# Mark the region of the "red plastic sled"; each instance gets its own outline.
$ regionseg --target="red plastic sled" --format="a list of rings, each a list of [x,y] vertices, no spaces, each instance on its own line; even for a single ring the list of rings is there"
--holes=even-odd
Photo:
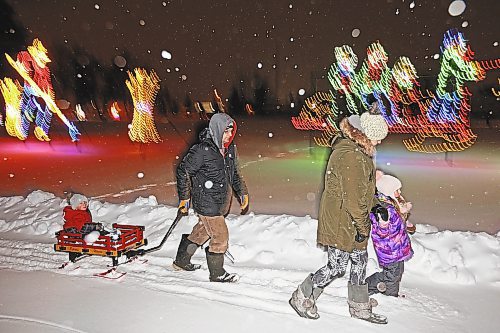
[[[147,244],[147,239],[143,239],[144,226],[123,225],[115,223],[111,226],[122,233],[117,240],[113,240],[110,235],[101,235],[93,244],[86,244],[81,233],[70,233],[63,230],[56,232],[57,244],[54,244],[54,250],[60,252],[65,252],[69,253],[69,260],[73,262],[82,255],[96,255],[110,257],[113,261],[113,266],[117,266],[119,257],[123,255],[130,257],[126,254],[130,251],[136,253],[135,249]]]

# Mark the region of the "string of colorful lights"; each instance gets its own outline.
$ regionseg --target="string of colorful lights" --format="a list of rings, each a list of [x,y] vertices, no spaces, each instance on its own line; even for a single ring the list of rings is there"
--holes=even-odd
[[[399,57],[392,68],[387,66],[388,57],[383,47],[378,41],[370,45],[367,50],[367,56],[357,72],[358,59],[351,47],[345,45],[334,49],[335,61],[329,68],[328,79],[335,92],[345,98],[348,114],[359,114],[369,108],[368,97],[373,96],[378,103],[381,113],[387,122],[391,133],[410,133],[416,135],[412,138],[403,140],[405,147],[411,151],[435,153],[468,149],[477,139],[470,127],[470,100],[472,95],[464,84],[471,81],[479,81],[485,79],[486,71],[500,69],[500,59],[481,61],[474,61],[474,54],[468,45],[462,33],[453,28],[445,33],[441,49],[441,65],[437,80],[436,91],[421,91],[415,67],[407,57]],[[328,147],[332,137],[338,133],[337,123],[340,117],[334,93],[319,92],[306,99],[305,104],[297,117],[292,117],[292,124],[296,129],[322,131],[322,136],[314,141],[319,145]],[[427,138],[439,138],[444,142],[427,143]]]
[[[153,110],[154,100],[160,88],[158,76],[153,69],[150,74],[143,68],[135,68],[134,74],[129,71],[127,72],[129,77],[126,81],[126,85],[132,96],[134,107],[133,117],[132,122],[129,126],[129,130],[128,135],[133,142],[137,142],[148,143],[152,142],[159,143],[161,140],[155,125],[153,115]]]

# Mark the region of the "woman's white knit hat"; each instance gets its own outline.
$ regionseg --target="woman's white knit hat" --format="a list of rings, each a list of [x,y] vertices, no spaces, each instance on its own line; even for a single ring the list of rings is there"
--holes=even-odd
[[[362,128],[363,133],[371,140],[383,140],[387,136],[388,132],[388,126],[383,116],[379,115],[374,115],[366,112],[361,115],[360,119],[360,123]]]
[[[359,130],[366,135],[368,139],[377,141],[382,140],[387,136],[388,132],[388,126],[385,120],[382,115],[378,114],[378,104],[374,103],[371,107],[369,112],[364,112],[361,116],[355,115],[350,116],[348,120],[351,125]]]

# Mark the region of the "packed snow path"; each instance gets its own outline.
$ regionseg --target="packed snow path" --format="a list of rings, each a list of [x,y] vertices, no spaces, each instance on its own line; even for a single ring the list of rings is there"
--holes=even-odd
[[[233,284],[220,284],[208,282],[208,273],[203,250],[198,250],[192,261],[202,264],[202,269],[192,272],[176,272],[171,266],[181,235],[189,232],[198,219],[193,213],[183,218],[161,250],[144,256],[148,262],[135,261],[119,266],[117,270],[128,273],[120,280],[110,281],[97,278],[94,274],[105,271],[111,263],[111,258],[90,256],[62,269],[58,269],[68,258],[67,254],[53,251],[54,233],[62,228],[62,212],[65,202],[50,193],[35,191],[25,198],[21,197],[0,198],[0,205],[3,209],[0,215],[0,277],[7,271],[38,272],[48,274],[99,287],[103,284],[151,292],[194,303],[200,302],[252,312],[264,312],[268,316],[295,320],[302,325],[307,321],[298,317],[288,305],[288,300],[292,292],[308,273],[316,270],[326,262],[326,254],[316,246],[315,237],[317,221],[308,217],[261,215],[229,216],[227,220],[230,231],[230,251],[236,260],[233,264],[226,258],[226,269],[241,276],[240,282]],[[389,327],[408,328],[407,319],[428,332],[467,332],[465,323],[476,315],[488,316],[488,310],[470,309],[470,305],[476,298],[475,293],[470,293],[471,300],[464,302],[463,295],[458,299],[452,293],[472,287],[498,302],[500,294],[500,237],[483,233],[436,231],[432,226],[418,225],[418,231],[411,239],[416,256],[407,263],[401,291],[406,297],[395,298],[375,295],[380,305],[374,310],[389,317]],[[133,204],[119,205],[92,201],[90,207],[95,221],[145,226],[145,236],[150,243],[145,248],[157,245],[174,219],[177,208],[159,205],[154,197],[137,199]],[[348,317],[346,277],[335,280],[327,289],[318,302],[322,322],[332,321],[346,327],[372,327]],[[19,319],[0,311],[0,323]],[[493,328],[498,319],[492,315],[491,321],[474,324]],[[370,259],[369,272],[376,270],[375,260]],[[26,317],[27,322],[37,321]]]

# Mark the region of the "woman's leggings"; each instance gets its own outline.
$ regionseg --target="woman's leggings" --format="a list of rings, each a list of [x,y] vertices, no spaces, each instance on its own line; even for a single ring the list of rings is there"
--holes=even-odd
[[[327,246],[328,254],[328,263],[313,274],[312,279],[314,285],[323,288],[332,282],[335,278],[343,276],[346,271],[349,259],[351,260],[350,277],[349,279],[352,285],[360,285],[365,283],[366,273],[366,269],[368,258],[367,250],[360,250],[354,249],[351,253],[343,251],[331,246]]]

